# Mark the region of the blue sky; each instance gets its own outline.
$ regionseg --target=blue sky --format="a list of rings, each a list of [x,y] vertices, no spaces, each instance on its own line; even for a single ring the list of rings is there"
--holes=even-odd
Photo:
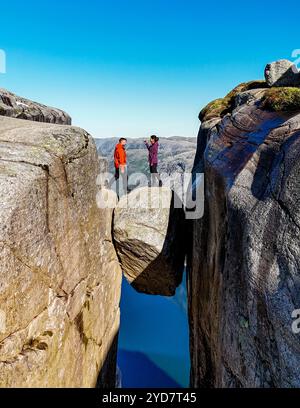
[[[239,82],[262,78],[265,63],[281,58],[291,58],[292,50],[300,48],[299,22],[300,4],[295,0],[273,1],[268,4],[255,0],[246,3],[234,0],[230,2],[182,0],[100,0],[22,1],[1,3],[1,24],[0,49],[5,50],[7,57],[7,74],[0,74],[0,86],[37,101],[64,109],[73,117],[73,123],[86,129],[95,137],[143,137],[153,133],[163,136],[177,135],[196,136],[199,124],[197,117],[200,109],[211,100],[224,95]]]

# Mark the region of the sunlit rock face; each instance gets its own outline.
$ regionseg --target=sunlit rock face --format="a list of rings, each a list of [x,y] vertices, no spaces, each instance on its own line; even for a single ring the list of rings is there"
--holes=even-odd
[[[16,95],[12,93],[5,89],[0,89],[0,115],[9,117],[29,120],[41,122],[70,125],[71,123],[71,117],[65,112],[59,109],[50,107],[27,99]]]
[[[299,366],[300,357],[299,334],[292,332],[293,311],[300,308],[300,217],[299,201],[300,155],[300,114],[295,111],[273,112],[263,109],[263,98],[267,90],[257,89],[242,95],[236,95],[231,111],[221,116],[211,117],[201,125],[194,169],[205,173],[205,210],[203,219],[193,221],[192,252],[188,258],[188,290],[191,360],[191,385],[197,387],[300,387]]]
[[[169,296],[174,295],[177,286],[181,283],[184,265],[186,236],[184,234],[184,213],[182,208],[176,208],[175,202],[172,191],[165,187],[142,187],[134,190],[128,195],[123,196],[115,209],[114,220],[114,239],[123,272],[129,283],[139,292]]]
[[[83,129],[9,118],[0,116],[0,347],[0,387],[94,387],[98,381],[98,386],[114,386],[117,339],[119,324],[119,307],[121,280],[121,271],[111,237],[112,209],[100,209],[97,204],[97,187],[96,180],[99,170],[98,156],[93,140]]]
[[[287,60],[279,60],[274,62],[267,64],[265,71],[265,78],[268,85],[276,87],[283,86],[300,86],[300,75],[297,68],[291,61]]]

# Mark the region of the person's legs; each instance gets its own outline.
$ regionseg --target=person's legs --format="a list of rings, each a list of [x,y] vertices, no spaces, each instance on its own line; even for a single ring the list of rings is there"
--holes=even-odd
[[[157,180],[160,187],[162,186],[162,180],[161,182],[160,176],[157,170],[157,164],[152,164],[154,165],[150,165],[151,181],[151,186],[155,184],[155,180]]]
[[[114,176],[116,183],[116,193],[118,197],[119,199],[120,197],[120,170],[121,169],[117,168],[115,170],[115,176]]]
[[[121,184],[121,189],[122,195],[128,193],[128,180],[127,169],[125,168],[123,172],[119,173],[121,174],[121,176],[120,180],[122,185]]]
[[[112,188],[111,187],[114,183],[115,182],[119,179],[119,169],[115,168],[115,174],[110,180],[108,183],[108,188]]]
[[[150,165],[150,185],[151,187],[154,186],[155,177],[154,174],[155,167],[152,165]]]

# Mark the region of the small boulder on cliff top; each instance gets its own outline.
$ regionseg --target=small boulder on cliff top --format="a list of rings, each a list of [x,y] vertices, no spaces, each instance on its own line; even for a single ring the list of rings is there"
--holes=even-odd
[[[284,60],[280,60],[267,64],[265,71],[265,78],[268,85],[272,87],[273,86],[277,87],[284,86],[300,86],[300,75],[297,68],[291,61],[283,59]]]
[[[142,187],[134,190],[121,198],[115,210],[114,223],[114,237],[118,254],[124,274],[130,284],[139,292],[169,296],[174,295],[177,286],[181,283],[184,266],[184,259],[185,255],[183,227],[184,223],[184,213],[182,208],[174,208],[174,195],[171,190],[165,187],[161,188],[155,187]]]

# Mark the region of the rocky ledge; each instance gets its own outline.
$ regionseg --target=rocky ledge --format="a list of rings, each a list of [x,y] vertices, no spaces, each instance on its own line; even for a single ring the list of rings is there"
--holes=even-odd
[[[59,109],[50,107],[27,99],[16,95],[4,89],[0,89],[0,115],[14,118],[50,123],[66,125],[71,125],[71,117],[65,112]]]
[[[94,387],[98,381],[99,386],[114,386],[117,342],[119,323],[119,306],[121,282],[121,271],[111,237],[112,209],[99,209],[96,201],[97,191],[96,178],[100,169],[95,145],[91,136],[81,129],[69,126],[62,126],[9,118],[0,116],[0,252],[1,256],[0,277],[0,387]]]
[[[202,219],[193,221],[192,251],[188,259],[188,285],[191,361],[191,385],[197,387],[300,387],[299,368],[300,355],[299,346],[299,335],[292,331],[292,312],[300,307],[299,273],[300,269],[300,219],[299,196],[300,160],[300,89],[294,86],[294,77],[284,70],[276,76],[281,79],[286,87],[271,87],[266,83],[253,87],[253,82],[237,88],[223,100],[211,104],[206,107],[200,115],[202,122],[198,138],[198,148],[194,168],[195,172],[205,171],[205,213]],[[277,70],[282,64],[268,64],[266,71],[266,80],[270,78],[270,73],[275,65]]]

